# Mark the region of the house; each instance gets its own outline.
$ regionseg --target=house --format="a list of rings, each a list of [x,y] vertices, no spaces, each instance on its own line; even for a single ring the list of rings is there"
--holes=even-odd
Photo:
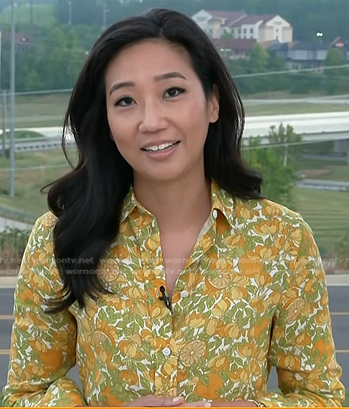
[[[311,68],[319,68],[323,65],[330,47],[330,43],[318,42],[297,42],[291,46],[287,53],[286,67],[290,69]]]
[[[257,42],[255,39],[250,39],[228,38],[221,38],[219,39],[214,39],[212,40],[217,49],[222,56],[232,59],[248,59],[251,53],[253,48]]]
[[[214,43],[221,54],[232,59],[243,58],[248,58],[256,42],[262,43],[265,48],[274,42],[281,43],[292,43],[293,37],[293,30],[291,25],[279,15],[248,15],[242,11],[228,11],[206,10],[201,10],[191,17],[213,40]]]
[[[342,50],[342,51],[345,61],[349,63],[349,43],[348,39],[347,41],[342,40],[340,37],[337,37],[336,39],[331,42],[331,47],[333,47]]]
[[[211,38],[216,39],[228,36],[244,39],[254,39],[260,43],[276,41],[290,43],[293,41],[293,30],[291,25],[285,19],[278,15],[248,15],[243,11],[228,11],[206,10],[201,10],[191,17]]]
[[[32,44],[28,36],[25,34],[21,32],[16,32],[15,35],[15,48],[17,52],[24,53],[28,52]],[[3,38],[6,42],[10,43],[11,41],[11,32],[3,32]]]
[[[288,69],[315,68],[322,69],[329,49],[332,48],[337,48],[342,51],[345,61],[349,62],[349,42],[343,41],[339,38],[337,38],[331,42],[316,41],[312,42],[302,42],[302,41],[289,44],[276,41],[271,44],[268,48],[269,52],[273,53],[277,57],[285,61]]]
[[[235,12],[233,11],[227,11],[205,10],[201,10],[191,17],[211,38],[215,39],[223,37],[228,34],[229,36],[233,30],[231,28],[233,24],[237,22],[246,16],[246,12],[240,11]]]
[[[274,41],[278,41],[281,43],[291,43],[293,40],[293,27],[285,19],[278,15],[247,15],[232,24],[230,28],[232,29],[234,38],[254,39],[258,42],[263,43]]]

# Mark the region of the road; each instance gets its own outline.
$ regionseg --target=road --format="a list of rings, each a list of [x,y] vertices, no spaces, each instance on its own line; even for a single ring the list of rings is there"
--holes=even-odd
[[[348,191],[349,193],[349,182],[343,181],[322,180],[305,178],[299,181],[297,181],[297,186],[302,187],[320,190],[342,191]]]
[[[333,333],[337,351],[337,358],[343,370],[342,381],[346,387],[349,387],[349,300],[348,295],[349,289],[349,285],[329,285],[328,289],[329,293],[330,307],[333,329]],[[6,383],[6,379],[9,359],[10,336],[13,319],[12,320],[13,298],[13,288],[2,288],[0,291],[0,298],[2,301],[0,305],[0,388]],[[269,384],[270,389],[277,389],[277,384],[275,372],[272,372]],[[73,368],[69,375],[80,384],[78,377],[76,368]]]
[[[286,126],[287,124],[293,127],[295,132],[301,134],[328,133],[347,132],[349,137],[349,112],[332,112],[330,113],[324,113],[285,115],[257,116],[246,117],[246,129],[244,135],[246,137],[250,137],[267,135],[272,125],[277,127],[282,123]]]
[[[307,104],[305,103],[314,104],[330,104],[349,105],[349,95],[341,95],[339,96],[313,97],[300,98],[284,99],[257,99],[247,98],[243,100],[244,106],[251,105],[261,105],[284,104]]]

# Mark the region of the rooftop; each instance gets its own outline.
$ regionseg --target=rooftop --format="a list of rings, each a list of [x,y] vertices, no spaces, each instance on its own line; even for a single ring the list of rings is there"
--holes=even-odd
[[[265,23],[273,18],[276,15],[247,15],[240,20],[234,23],[233,26],[237,27],[246,24],[255,24],[261,21],[264,23]]]
[[[226,24],[230,24],[241,19],[245,16],[246,16],[246,13],[242,11],[236,11],[212,10],[204,10],[216,18],[222,18],[226,19]]]

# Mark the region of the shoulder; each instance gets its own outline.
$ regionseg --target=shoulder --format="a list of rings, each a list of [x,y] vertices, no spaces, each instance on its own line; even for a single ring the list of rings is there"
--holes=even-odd
[[[234,197],[232,198],[234,205],[234,211],[233,213],[235,217],[243,216],[244,215],[254,221],[268,221],[277,220],[293,224],[305,223],[301,214],[289,208],[278,203],[272,201],[268,199],[243,199]]]
[[[213,198],[214,204],[219,204],[222,210],[229,219],[236,219],[240,218],[249,221],[254,222],[258,220],[273,220],[277,219],[286,221],[297,222],[303,221],[302,216],[297,212],[292,210],[285,206],[265,198],[250,199],[246,199],[233,195],[217,185],[214,185],[215,190],[214,191]]]
[[[39,217],[36,221],[33,227],[33,231],[40,231],[40,230],[44,231],[48,231],[52,230],[56,223],[58,219],[52,212],[48,211]]]
[[[252,226],[254,233],[264,236],[268,235],[274,238],[280,238],[287,243],[292,244],[301,252],[305,250],[305,246],[309,251],[309,247],[313,248],[316,246],[315,243],[312,230],[301,214],[282,205],[267,199],[243,200],[239,199],[240,206],[250,209],[255,217]]]
[[[35,222],[33,227],[29,238],[27,250],[32,251],[30,252],[38,251],[42,248],[46,247],[48,242],[53,242],[53,229],[58,219],[52,212],[47,212],[39,217]]]
[[[36,224],[40,225],[46,228],[53,228],[56,223],[58,219],[52,212],[49,211],[45,213],[37,219]]]
[[[226,205],[230,204],[231,211],[226,213],[230,219],[230,223],[234,225],[244,226],[245,231],[249,231],[253,236],[257,235],[261,236],[274,238],[283,236],[288,240],[300,247],[302,241],[307,238],[312,240],[312,230],[304,219],[301,214],[269,199],[244,199],[233,196],[225,195]]]

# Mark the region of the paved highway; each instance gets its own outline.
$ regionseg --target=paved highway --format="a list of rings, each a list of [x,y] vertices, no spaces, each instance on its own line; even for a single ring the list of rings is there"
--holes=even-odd
[[[302,187],[320,190],[342,191],[349,192],[349,182],[343,181],[322,180],[316,179],[311,179],[308,178],[297,181],[297,186]]]
[[[245,136],[262,136],[267,134],[271,126],[275,126],[277,127],[282,123],[286,126],[287,124],[293,127],[295,132],[301,134],[348,132],[348,139],[349,137],[349,112],[332,112],[330,113],[324,113],[288,115],[256,116],[246,117],[246,123]]]
[[[337,352],[337,358],[343,369],[342,381],[346,387],[349,387],[349,300],[348,295],[349,289],[348,280],[344,281],[341,277],[336,277],[342,282],[337,285],[328,287],[334,339],[336,344]],[[0,388],[6,383],[6,379],[9,359],[10,336],[13,319],[12,320],[13,298],[13,288],[2,288],[0,291],[0,297],[1,301],[0,308]],[[275,372],[273,372],[269,384],[270,389],[277,389],[277,384]],[[73,368],[69,375],[79,383],[77,372],[76,368]]]

